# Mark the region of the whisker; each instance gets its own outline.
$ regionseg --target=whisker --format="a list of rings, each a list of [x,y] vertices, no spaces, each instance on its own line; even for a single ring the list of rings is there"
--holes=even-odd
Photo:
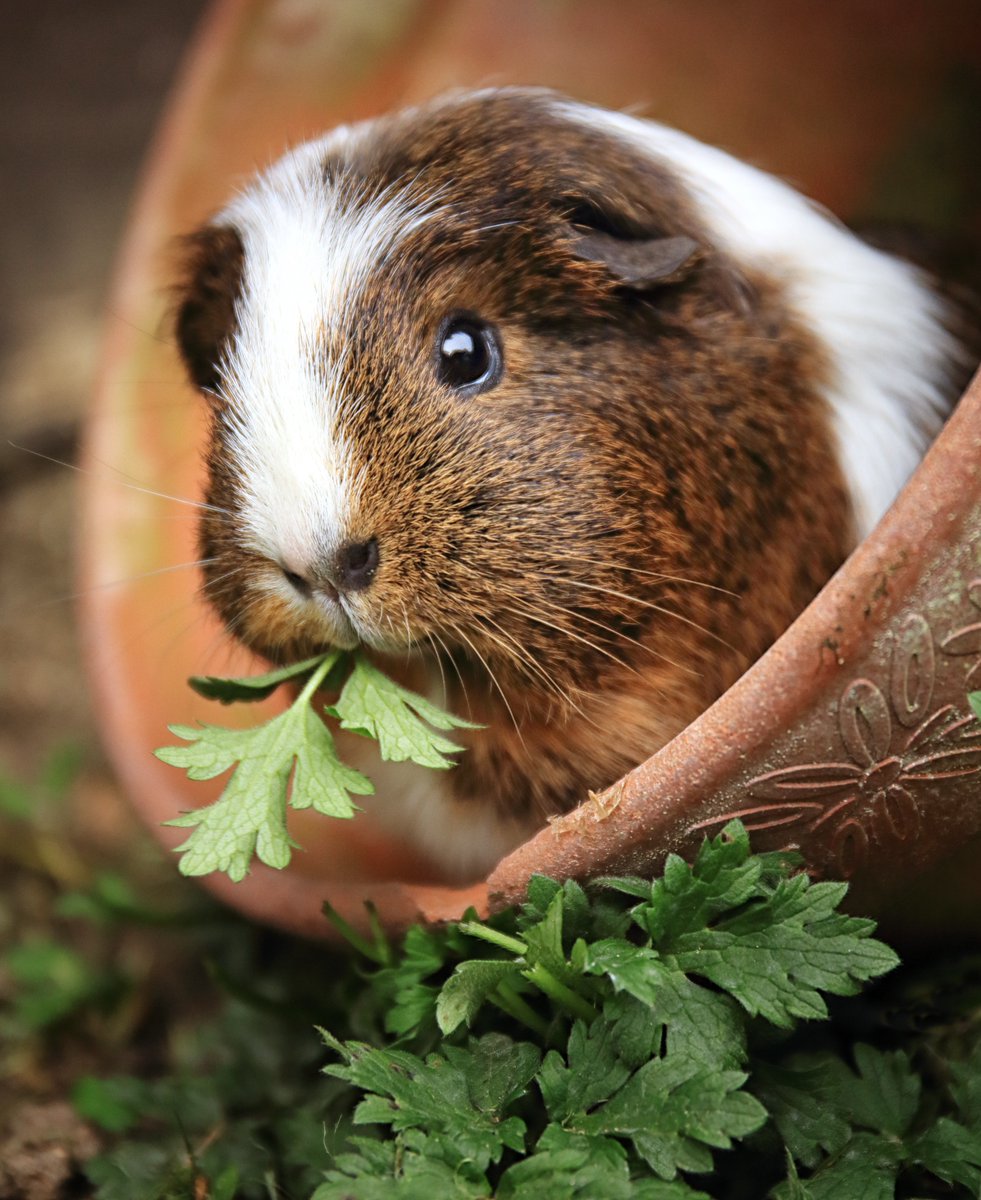
[[[586,622],[602,630],[617,639],[631,643],[653,657],[662,661],[676,669],[697,676],[697,672],[693,668],[684,666],[660,651],[623,632],[576,611],[544,598],[538,597],[536,603],[545,605],[550,609],[578,620]],[[522,598],[508,591],[507,594],[520,603],[526,603]]]
[[[485,615],[482,620],[491,624],[509,643],[515,647],[520,662],[524,669],[530,668],[544,683],[547,689],[557,697],[562,703],[566,704],[582,716],[586,716],[583,710],[572,698],[571,692],[567,689],[563,689],[558,683],[512,634],[490,618]]]
[[[402,615],[406,633],[405,660],[408,664],[414,640],[412,636],[407,607],[404,600],[400,600],[400,606],[402,610]],[[444,681],[444,700],[445,698],[445,679]],[[440,671],[442,677],[442,668],[440,663]]]
[[[677,619],[697,630],[735,653],[736,649],[722,638],[690,618],[655,603],[637,598],[613,589],[606,588],[581,581],[563,578],[563,582],[578,587],[616,597]]]
[[[147,329],[123,315],[122,311],[110,305],[105,309],[108,320],[119,322],[148,339],[165,346],[175,346],[175,339],[171,336],[165,336]]]
[[[589,558],[585,556],[572,554],[564,554],[565,558],[605,568],[615,572],[624,571],[641,576],[663,581],[681,583],[714,591],[730,596],[736,599],[742,599],[739,594],[723,587],[702,581],[665,573],[646,570],[627,565]]]
[[[440,635],[433,630],[428,636],[437,640],[445,653],[458,678],[467,708],[468,715],[472,720],[473,712],[472,706],[464,679],[457,662],[455,658]]]
[[[158,498],[189,506],[201,510],[214,512],[227,516],[233,515],[226,508],[154,490],[129,481],[125,474],[109,464],[99,463],[105,468],[120,477],[116,482],[132,490]],[[8,440],[8,444],[14,449],[84,475],[95,474],[91,470],[15,443]]]
[[[445,706],[448,700],[448,692],[446,679],[441,657],[431,634],[426,632],[425,637],[431,648],[440,673],[442,692],[442,704]]]
[[[630,664],[583,636],[547,620],[539,614],[534,613],[530,610],[523,611],[507,606],[508,610],[520,617],[525,616],[532,620],[551,628],[569,637],[586,645],[632,673],[639,674]]]
[[[137,583],[152,578],[182,570],[208,565],[215,559],[202,559],[158,568],[136,575],[94,584],[80,590],[41,601],[37,606],[43,608],[58,604],[73,602],[89,595]]]
[[[510,704],[497,678],[482,655],[470,639],[458,626],[454,626],[452,631],[466,643],[477,658],[481,662],[498,691],[514,725],[515,731],[523,746],[524,740],[519,726]]]

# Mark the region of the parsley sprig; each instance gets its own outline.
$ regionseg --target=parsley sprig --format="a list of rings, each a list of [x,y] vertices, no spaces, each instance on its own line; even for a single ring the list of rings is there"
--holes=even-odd
[[[373,794],[374,786],[364,774],[340,761],[332,735],[313,705],[316,692],[329,684],[341,691],[335,703],[323,710],[343,728],[377,740],[382,760],[411,761],[436,769],[449,769],[461,747],[436,731],[477,726],[444,711],[387,676],[362,655],[336,651],[258,676],[241,678],[193,677],[189,683],[199,694],[226,703],[263,700],[284,683],[304,681],[290,708],[268,721],[249,729],[232,729],[210,724],[169,726],[171,732],[186,744],[159,748],[155,755],[165,763],[185,769],[191,780],[208,780],[235,768],[219,799],[211,805],[184,813],[167,824],[194,830],[178,848],[182,874],[201,875],[224,870],[234,882],[243,879],[254,856],[276,869],[286,867],[296,846],[286,828],[287,805],[297,809],[311,808],[326,816],[349,820],[358,809],[351,796]]]
[[[582,887],[536,878],[523,909],[437,928],[412,927],[400,945],[390,941],[369,909],[368,931],[351,934],[372,966],[341,962],[331,950],[261,936],[245,925],[199,908],[181,917],[188,963],[208,962],[205,1022],[197,1004],[167,1030],[159,1075],[140,1061],[139,1075],[81,1080],[72,1096],[79,1113],[104,1129],[102,1153],[84,1167],[99,1200],[182,1200],[205,1193],[214,1200],[261,1200],[275,1194],[303,1200],[444,1200],[629,1200],[969,1200],[981,1190],[981,957],[942,954],[897,971],[862,997],[829,1002],[837,987],[854,988],[887,970],[896,957],[834,906],[775,903],[793,867],[786,858],[749,855],[743,829],[734,824],[683,870],[673,858],[661,880],[619,879]],[[798,929],[806,935],[801,957],[741,940],[731,962],[732,983],[719,986],[677,955],[684,939],[737,928],[751,912],[761,927]],[[758,977],[787,974],[786,1026],[751,1012]],[[825,934],[856,967],[845,980],[833,961],[806,965]],[[61,960],[32,961],[31,988],[61,989]],[[833,1010],[827,1018],[794,1016],[792,999],[810,988]],[[324,1044],[310,1027],[325,1024],[334,1078],[317,1075]],[[101,890],[86,898],[102,930],[109,914]],[[802,898],[832,896],[823,884],[806,884]],[[572,1006],[548,979],[561,981],[583,1006]]]
[[[977,1195],[981,1182],[980,1058],[954,1070],[949,1111],[938,1120],[908,1053],[857,1045],[852,1062],[834,1052],[798,1054],[792,1031],[828,1017],[825,996],[850,996],[897,965],[897,955],[873,937],[874,923],[838,912],[847,887],[794,874],[791,855],[752,855],[746,830],[736,821],[705,844],[692,865],[670,855],[661,880],[606,879],[589,888],[535,877],[521,910],[483,922],[470,918],[445,930],[411,929],[399,955],[380,933],[360,947],[378,964],[370,988],[386,1030],[401,1040],[387,1047],[322,1033],[339,1062],[326,1071],[355,1088],[353,1124],[385,1129],[385,1141],[353,1136],[313,1200],[398,1196],[541,1200],[541,1196],[707,1200],[727,1178],[758,1180],[753,1196],[813,1200],[862,1196],[892,1197],[901,1172],[966,1189],[953,1195]]]

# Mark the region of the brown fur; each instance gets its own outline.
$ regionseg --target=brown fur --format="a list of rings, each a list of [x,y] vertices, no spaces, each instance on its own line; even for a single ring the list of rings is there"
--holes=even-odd
[[[368,195],[401,184],[421,196],[439,195],[440,215],[403,240],[347,311],[325,322],[318,354],[349,350],[346,394],[357,400],[343,426],[372,483],[348,537],[378,540],[381,561],[371,585],[349,601],[376,632],[371,644],[396,674],[406,659],[440,661],[452,708],[485,723],[449,780],[456,799],[538,819],[567,808],[651,754],[733,682],[789,623],[851,548],[850,506],[832,446],[828,411],[816,388],[825,366],[815,342],[794,321],[773,282],[749,278],[716,249],[672,173],[600,134],[558,121],[540,95],[507,92],[458,101],[377,123],[375,135],[352,159],[324,165],[337,184]],[[209,596],[235,634],[273,659],[290,659],[322,649],[316,635],[272,599],[243,605],[249,573],[270,568],[242,551],[233,520],[212,511],[201,527]],[[465,399],[440,383],[435,372],[437,332],[447,313],[477,313],[499,332],[505,367],[498,386]],[[691,237],[702,249],[679,279],[652,290],[626,284],[615,265],[576,253],[583,228],[624,240]],[[202,379],[202,329],[228,334],[228,313],[242,276],[232,241],[218,233],[219,254],[186,295],[181,340],[194,379]],[[225,444],[219,404],[208,459],[211,503],[235,512],[238,484]]]
[[[183,276],[175,289],[176,300],[175,331],[191,379],[201,391],[214,392],[220,383],[219,363],[235,330],[235,300],[241,286],[244,261],[244,249],[238,233],[232,228],[207,226],[182,240]]]

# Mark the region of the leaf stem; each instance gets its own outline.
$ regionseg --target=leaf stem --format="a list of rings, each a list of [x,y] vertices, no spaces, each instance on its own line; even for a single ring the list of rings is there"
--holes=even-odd
[[[375,904],[369,899],[365,903],[374,945],[376,949],[377,962],[389,967],[393,962],[392,947],[386,935]]]
[[[318,688],[326,676],[339,659],[342,653],[341,651],[331,651],[325,655],[310,677],[294,703],[299,706],[310,701]]]
[[[380,966],[388,965],[388,958],[382,956],[379,945],[373,943],[364,937],[332,906],[328,900],[324,900],[322,907],[323,914],[330,922],[352,946],[367,958]]]
[[[476,937],[502,948],[518,956],[523,956],[527,950],[526,944],[515,938],[481,923],[465,921],[459,924],[460,931],[468,935]]]
[[[584,998],[557,979],[539,962],[522,972],[526,978],[557,1003],[561,1005],[574,1015],[590,1023],[598,1016],[597,1010]]]
[[[522,1023],[543,1039],[547,1036],[548,1022],[533,1010],[512,986],[502,981],[488,997],[490,1001],[508,1015]]]

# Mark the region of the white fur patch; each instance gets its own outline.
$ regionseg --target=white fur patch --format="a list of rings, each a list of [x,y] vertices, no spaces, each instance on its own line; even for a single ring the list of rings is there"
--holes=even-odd
[[[376,794],[360,801],[389,835],[400,838],[436,863],[447,880],[462,884],[485,877],[498,862],[537,831],[540,823],[504,817],[493,807],[481,800],[457,801],[452,795],[448,773],[406,762],[396,763],[383,762],[373,750],[374,744],[360,738],[361,746],[343,743],[342,758],[365,772],[376,786]]]
[[[229,443],[242,483],[242,514],[251,549],[304,575],[313,561],[336,550],[345,541],[363,481],[344,437],[344,412],[360,400],[344,393],[344,357],[328,358],[324,352],[325,336],[341,318],[370,275],[400,239],[432,215],[434,208],[414,206],[405,194],[395,192],[365,200],[349,184],[326,181],[323,160],[360,134],[343,128],[326,138],[293,149],[240,195],[218,219],[239,231],[244,247],[244,283],[236,306],[237,332],[223,369],[223,392],[230,405]]]
[[[760,269],[780,283],[803,322],[822,341],[834,374],[823,390],[832,411],[841,464],[853,501],[857,536],[862,539],[871,531],[914,469],[943,422],[948,371],[964,352],[944,325],[945,306],[916,268],[870,247],[811,202],[779,180],[689,136],[656,123],[564,101],[557,106],[563,115],[631,142],[677,171],[719,247],[741,263]]]

